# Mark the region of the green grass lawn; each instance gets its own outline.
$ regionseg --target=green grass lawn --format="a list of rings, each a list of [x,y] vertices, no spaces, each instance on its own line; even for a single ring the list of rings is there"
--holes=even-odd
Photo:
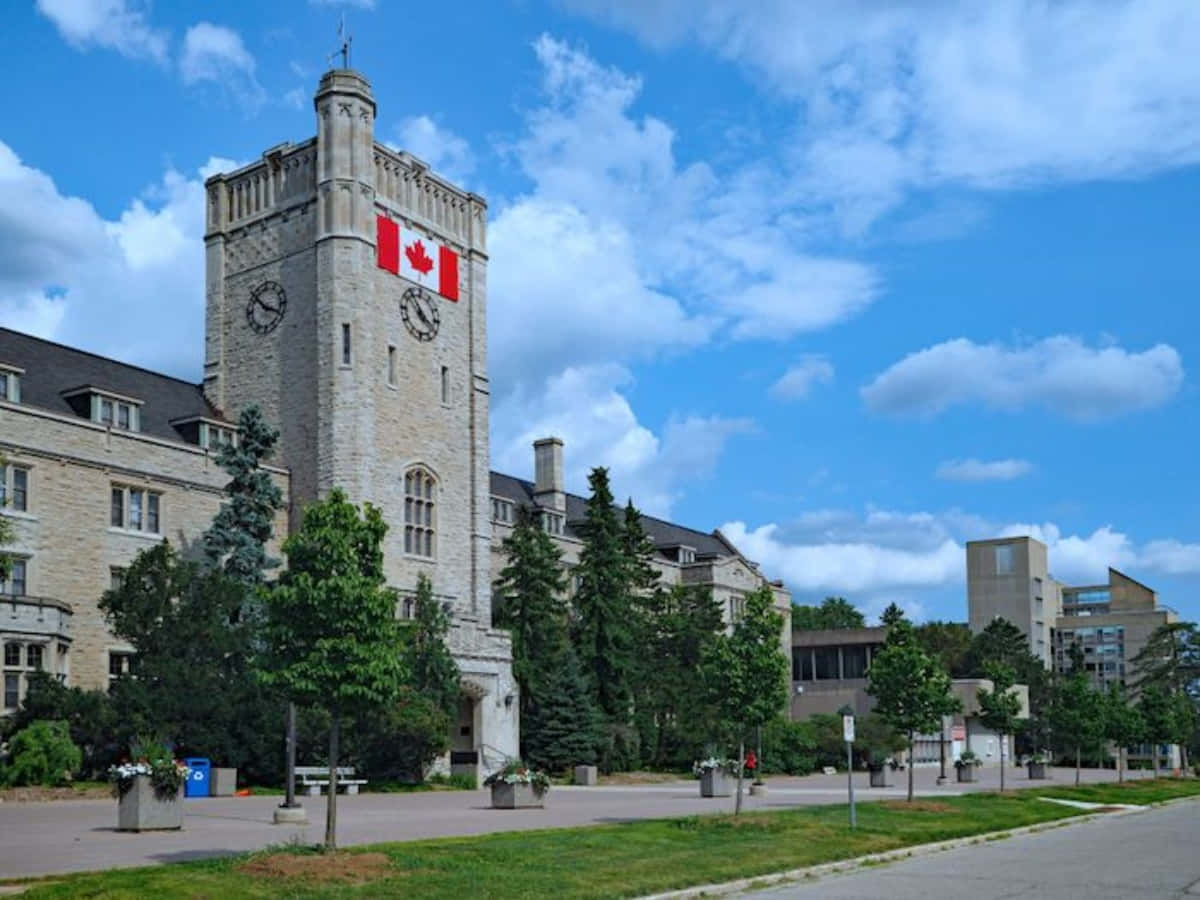
[[[1200,781],[1163,781],[1104,786],[974,794],[935,800],[872,802],[859,805],[857,831],[848,830],[846,805],[747,813],[740,816],[703,816],[590,827],[521,832],[356,847],[332,860],[300,847],[207,861],[61,877],[35,884],[25,896],[131,898],[151,896],[222,897],[336,897],[367,894],[452,898],[470,897],[575,898],[631,896],[699,884],[749,877],[914,845],[1074,817],[1081,811],[1039,800],[1039,794],[1100,802],[1148,803],[1180,796],[1200,795]],[[320,882],[322,866],[364,872],[361,883]],[[289,875],[287,869],[311,864],[319,870]],[[245,871],[266,867],[262,874]]]

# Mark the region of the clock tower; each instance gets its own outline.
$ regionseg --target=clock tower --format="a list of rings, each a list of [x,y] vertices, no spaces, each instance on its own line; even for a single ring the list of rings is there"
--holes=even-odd
[[[317,136],[298,144],[284,143],[266,150],[259,161],[207,180],[205,394],[231,420],[247,405],[257,404],[281,433],[279,463],[292,471],[290,527],[297,528],[303,506],[340,486],[354,502],[379,506],[390,528],[384,543],[388,582],[399,592],[398,616],[408,616],[418,576],[426,574],[452,615],[451,646],[462,674],[463,697],[453,737],[458,765],[490,770],[517,753],[517,710],[509,638],[491,627],[488,384],[486,358],[486,202],[432,173],[422,161],[374,142],[376,103],[367,80],[355,70],[337,69],[324,74],[314,98]]]

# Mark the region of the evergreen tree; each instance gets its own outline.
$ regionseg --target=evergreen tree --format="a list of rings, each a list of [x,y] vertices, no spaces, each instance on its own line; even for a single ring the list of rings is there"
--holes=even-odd
[[[1151,635],[1144,646],[1132,660],[1136,676],[1132,686],[1137,690],[1148,685],[1159,685],[1171,693],[1188,693],[1194,696],[1200,696],[1200,630],[1194,622],[1174,622],[1159,626]]]
[[[654,545],[642,526],[641,516],[630,497],[624,510],[622,537],[624,552],[628,569],[628,589],[634,597],[650,595],[659,582],[659,571],[651,564],[655,551]]]
[[[590,496],[587,503],[586,519],[581,528],[584,543],[577,572],[580,584],[575,599],[575,618],[573,640],[581,667],[589,679],[597,706],[612,729],[619,730],[629,721],[633,663],[633,608],[623,526],[614,505],[606,468],[596,467],[589,475]]]
[[[604,739],[603,722],[592,702],[590,689],[572,648],[566,643],[549,672],[528,720],[523,721],[523,733],[528,731],[523,752],[525,760],[535,766],[553,771],[564,771],[575,765],[592,765],[598,761],[599,751]]]
[[[408,675],[407,684],[418,693],[426,697],[449,718],[456,714],[461,691],[459,669],[447,645],[450,626],[450,617],[443,605],[434,597],[431,580],[422,572],[418,577],[413,621],[407,626],[405,648]]]
[[[916,733],[932,733],[941,728],[942,716],[956,711],[960,705],[950,693],[950,677],[940,664],[924,651],[917,640],[912,625],[902,618],[892,624],[883,647],[874,657],[868,673],[867,693],[876,698],[875,712],[888,724],[907,737],[909,748],[908,801],[913,799],[912,751]]]
[[[984,726],[994,731],[999,736],[1000,754],[1000,791],[1005,789],[1005,747],[1008,737],[1016,732],[1020,723],[1021,702],[1018,696],[1011,690],[1015,682],[1014,672],[1009,666],[997,663],[989,664],[987,677],[992,681],[993,687],[991,691],[984,689],[978,691],[977,696],[980,706],[980,720]]]
[[[891,627],[902,622],[908,622],[903,610],[896,603],[890,603],[881,615],[881,624],[886,627]]]
[[[565,580],[561,564],[561,552],[535,520],[527,507],[518,507],[517,519],[512,532],[502,543],[507,562],[496,585],[497,601],[494,616],[495,626],[509,630],[512,639],[514,676],[518,684],[520,701],[522,756],[527,758],[529,741],[534,732],[534,706],[544,693],[546,683],[563,652],[567,641],[566,621]]]
[[[278,560],[268,556],[265,547],[273,535],[275,513],[282,508],[282,492],[262,465],[272,457],[280,433],[268,425],[257,406],[250,406],[238,417],[238,442],[221,445],[216,463],[232,477],[225,489],[227,499],[203,537],[205,555],[213,566],[220,566],[229,577],[244,584],[253,585],[263,582],[265,570],[278,566]]]
[[[938,659],[953,678],[968,677],[968,659],[972,636],[968,626],[962,623],[931,621],[915,627],[917,639],[928,654]]]
[[[297,702],[324,709],[330,715],[329,773],[325,847],[336,848],[337,769],[342,718],[382,708],[395,701],[403,680],[403,642],[396,617],[394,593],[385,586],[382,543],[387,527],[378,508],[366,503],[361,514],[340,489],[334,489],[327,499],[305,508],[301,527],[286,540],[283,548],[289,563],[273,590],[267,593],[268,664],[262,677]]]

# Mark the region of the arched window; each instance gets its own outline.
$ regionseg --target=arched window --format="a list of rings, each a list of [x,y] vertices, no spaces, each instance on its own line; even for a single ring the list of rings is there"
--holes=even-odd
[[[432,474],[419,466],[408,471],[405,475],[404,549],[406,553],[432,558],[434,554],[434,537],[436,525],[435,514],[435,495],[436,483]]]

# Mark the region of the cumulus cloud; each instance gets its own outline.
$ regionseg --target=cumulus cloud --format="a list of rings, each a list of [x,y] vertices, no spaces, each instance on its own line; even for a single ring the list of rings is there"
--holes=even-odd
[[[912,1],[884,4],[826,2],[746,4],[737,0],[563,0],[565,6],[630,30],[657,47],[692,41],[754,73],[781,99],[798,107],[798,124],[790,135],[794,190],[833,211],[847,231],[861,231],[916,189],[954,184],[990,189],[1133,175],[1197,162],[1200,152],[1200,7],[1191,0],[1097,3],[1078,0],[1049,4],[1032,0],[986,5]]]
[[[36,9],[53,23],[63,39],[78,49],[86,49],[93,46],[114,50],[129,58],[148,58],[160,63],[166,60],[168,40],[166,31],[149,26],[143,9],[122,0],[37,0]]]
[[[1034,466],[1029,461],[1020,459],[1007,459],[991,461],[982,461],[972,458],[961,460],[950,460],[942,462],[936,470],[936,477],[943,480],[970,482],[997,481],[1008,481],[1020,478],[1032,472]]]
[[[1174,539],[1155,539],[1139,545],[1130,536],[1107,525],[1085,534],[1066,533],[1055,523],[999,523],[957,510],[934,513],[907,513],[870,507],[862,513],[851,510],[817,510],[788,521],[751,526],[743,521],[728,522],[720,528],[749,558],[756,560],[771,577],[782,577],[799,599],[835,594],[847,596],[868,613],[876,615],[891,601],[905,608],[926,610],[921,593],[944,588],[965,588],[965,543],[970,540],[1009,536],[1030,536],[1047,545],[1053,576],[1069,584],[1105,583],[1109,566],[1137,575],[1200,575],[1200,544],[1187,544]]]
[[[180,73],[185,84],[194,85],[209,81],[227,91],[243,105],[252,108],[261,104],[265,93],[255,77],[256,59],[246,48],[239,33],[233,29],[207,22],[200,22],[190,27],[185,34],[182,55],[180,59]]]
[[[1115,346],[1091,348],[1072,336],[1055,336],[1025,346],[981,345],[962,337],[910,354],[880,374],[860,392],[871,410],[891,414],[931,417],[960,404],[980,403],[991,408],[1010,412],[1038,406],[1078,422],[1094,421],[1161,406],[1177,393],[1185,375],[1179,353],[1168,344],[1159,344],[1138,353]]]
[[[792,366],[772,385],[771,392],[778,397],[788,399],[798,399],[807,396],[814,384],[830,383],[834,375],[834,367],[825,357],[809,355],[804,357],[796,364]]]
[[[395,129],[397,141],[387,145],[398,151],[406,151],[426,163],[436,172],[460,184],[474,171],[475,163],[474,156],[467,141],[458,135],[438,124],[426,114],[404,118]]]
[[[549,435],[563,438],[567,490],[587,494],[587,474],[594,465],[609,467],[615,496],[622,500],[630,495],[645,513],[668,516],[684,485],[709,477],[728,440],[755,429],[751,420],[692,415],[671,417],[658,434],[641,422],[620,389],[630,386],[632,375],[620,365],[573,366],[549,378],[536,390],[519,389],[497,403],[492,420],[492,466],[502,472],[532,478],[532,441]]]
[[[105,220],[86,200],[61,194],[49,176],[23,163],[10,148],[0,142],[0,247],[0,324],[198,381],[202,362],[204,267],[202,233],[205,202],[202,179],[208,172],[234,167],[231,161],[211,159],[201,172],[190,176],[168,168],[160,181],[132,200],[116,220]]]

